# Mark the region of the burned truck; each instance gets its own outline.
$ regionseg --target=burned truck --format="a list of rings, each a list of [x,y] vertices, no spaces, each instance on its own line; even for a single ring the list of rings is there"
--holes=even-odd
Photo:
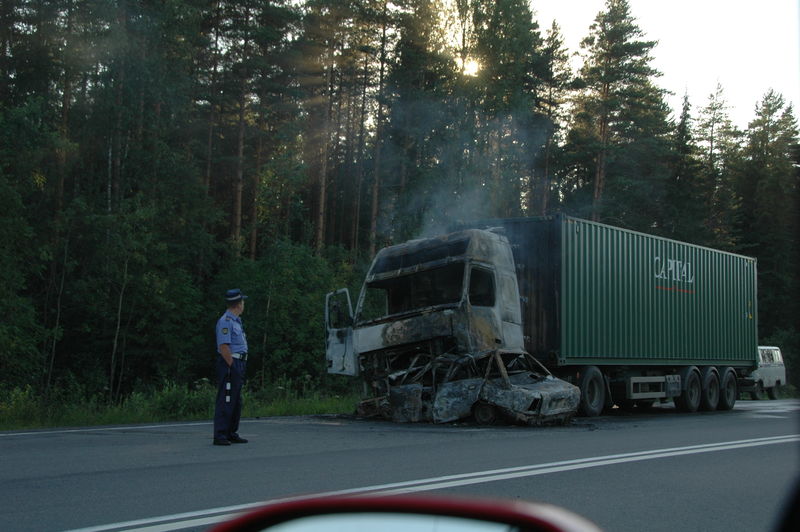
[[[428,420],[443,422],[470,416],[487,423],[501,415],[532,424],[568,419],[575,411],[590,418],[615,407],[628,410],[667,402],[686,412],[733,409],[738,393],[752,387],[757,363],[757,262],[753,258],[558,214],[554,216],[483,221],[446,236],[417,240],[384,249],[375,257],[353,312],[347,291],[329,294],[326,306],[328,372],[362,376],[369,395],[359,409],[403,421]]]
[[[420,239],[382,249],[374,259],[354,308],[347,289],[327,294],[325,307],[327,372],[362,377],[365,389],[364,399],[357,408],[361,415],[381,416],[399,422],[449,422],[472,416],[479,423],[488,424],[500,419],[534,425],[568,421],[576,412],[579,400],[579,388],[555,377],[524,349],[521,306],[513,256],[507,237],[492,230],[468,229],[436,238]]]

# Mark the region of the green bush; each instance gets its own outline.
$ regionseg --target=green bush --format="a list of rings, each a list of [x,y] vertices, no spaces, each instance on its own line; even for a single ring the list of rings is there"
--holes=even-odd
[[[193,389],[173,383],[169,383],[163,389],[153,394],[148,410],[155,421],[198,419],[213,417],[213,408],[216,391],[210,384],[199,388]]]
[[[39,399],[34,393],[30,385],[23,388],[14,388],[4,392],[0,397],[0,428],[11,428],[21,426],[26,426],[29,421],[35,419],[40,415],[41,409],[41,404]]]

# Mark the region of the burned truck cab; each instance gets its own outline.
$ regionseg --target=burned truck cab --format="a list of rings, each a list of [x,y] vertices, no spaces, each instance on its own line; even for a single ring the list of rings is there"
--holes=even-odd
[[[524,349],[519,294],[513,256],[507,238],[493,231],[470,229],[435,238],[415,240],[381,250],[374,259],[353,312],[349,295],[345,289],[329,294],[326,303],[326,354],[329,373],[361,376],[367,388],[365,400],[359,406],[360,413],[380,415],[399,421],[449,421],[467,416],[482,408],[493,379],[501,379],[500,387],[511,391],[513,378],[528,384],[537,378],[530,375],[530,360]],[[482,410],[486,418],[494,417],[498,409],[490,404]],[[524,392],[522,409],[527,412],[532,403]]]

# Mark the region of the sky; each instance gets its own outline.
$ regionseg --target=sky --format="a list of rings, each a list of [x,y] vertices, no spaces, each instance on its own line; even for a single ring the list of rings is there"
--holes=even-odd
[[[734,124],[743,130],[755,117],[755,106],[771,88],[782,95],[787,103],[792,103],[795,117],[800,117],[800,0],[628,0],[633,15],[646,40],[654,40],[659,42],[652,52],[653,60],[651,65],[664,74],[655,82],[675,94],[668,96],[668,102],[675,115],[680,114],[684,94],[688,94],[693,117],[697,117],[700,109],[706,106],[718,83],[722,85],[724,97],[729,106],[728,113]],[[605,0],[529,0],[543,34],[550,28],[553,18],[558,22],[569,52],[578,52],[581,39],[588,35],[590,26],[598,13],[604,9]]]

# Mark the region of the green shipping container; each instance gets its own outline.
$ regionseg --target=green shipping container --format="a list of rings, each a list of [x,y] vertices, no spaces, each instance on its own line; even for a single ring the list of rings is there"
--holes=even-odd
[[[621,366],[667,366],[704,365],[750,367],[754,365],[757,351],[756,259],[565,216],[522,219],[496,220],[491,225],[502,225],[511,243],[518,272],[527,350],[544,363],[553,367],[576,365]]]

